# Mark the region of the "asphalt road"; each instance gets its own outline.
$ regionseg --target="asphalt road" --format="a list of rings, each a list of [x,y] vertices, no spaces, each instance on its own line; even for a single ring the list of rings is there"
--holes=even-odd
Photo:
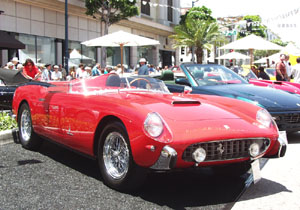
[[[0,146],[0,209],[102,209],[217,209],[230,209],[243,190],[247,176],[236,178],[222,177],[214,175],[209,169],[204,170],[167,173],[154,173],[149,175],[147,181],[139,191],[130,194],[120,193],[105,186],[99,173],[96,161],[84,157],[49,142],[45,142],[40,150],[36,152],[29,151],[22,148],[21,145],[12,143]]]

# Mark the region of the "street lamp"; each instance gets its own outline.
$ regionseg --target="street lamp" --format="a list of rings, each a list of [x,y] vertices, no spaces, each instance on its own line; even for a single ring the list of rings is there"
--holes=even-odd
[[[68,74],[68,69],[69,71],[68,66],[69,56],[68,41],[68,0],[65,0],[65,59],[64,64],[65,62],[65,68]]]

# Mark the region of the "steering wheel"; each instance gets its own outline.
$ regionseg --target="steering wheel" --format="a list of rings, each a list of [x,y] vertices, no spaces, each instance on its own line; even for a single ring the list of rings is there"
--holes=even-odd
[[[152,88],[152,86],[149,80],[148,80],[144,78],[137,78],[133,80],[129,83],[131,86],[134,82],[142,80],[140,81],[146,81],[147,85],[148,85],[150,86],[146,89],[148,89]],[[138,85],[137,87],[139,87],[139,82]]]

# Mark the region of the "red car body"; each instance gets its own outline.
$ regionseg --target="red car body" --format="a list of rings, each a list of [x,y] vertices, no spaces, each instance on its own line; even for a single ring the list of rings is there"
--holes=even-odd
[[[121,133],[120,139],[124,138],[123,146],[128,147],[128,151],[122,152],[130,155],[133,162],[128,164],[143,168],[151,168],[157,170],[168,170],[176,168],[198,167],[236,163],[245,163],[261,157],[279,157],[284,155],[283,148],[276,125],[273,120],[268,127],[262,125],[257,119],[257,114],[262,108],[238,100],[222,97],[205,95],[173,94],[167,92],[166,87],[162,87],[163,92],[152,87],[161,87],[162,84],[153,78],[145,78],[115,79],[122,81],[115,85],[111,85],[107,82],[112,78],[120,78],[114,74],[103,75],[103,76],[80,80],[75,80],[68,82],[39,83],[17,87],[13,102],[13,111],[17,118],[19,126],[21,143],[26,148],[31,149],[38,145],[39,140],[32,142],[33,137],[39,136],[51,140],[92,157],[100,159],[99,150],[104,152],[105,148],[99,149],[104,137],[104,131],[109,130],[113,134]],[[130,187],[126,180],[134,173],[120,177],[117,172],[117,179],[106,175],[105,168],[103,174],[105,183],[116,189],[123,190]],[[203,143],[207,154],[206,160],[200,162],[195,161],[193,152]],[[253,158],[249,153],[249,144],[256,142],[260,145],[260,154]],[[162,121],[162,132],[157,136],[152,136],[147,129],[160,128],[157,124],[157,115]],[[144,80],[150,80],[151,84],[145,89],[141,89],[138,83],[149,83]],[[155,113],[156,117],[149,119],[155,123],[146,123],[149,113]],[[121,154],[115,151],[110,156],[117,159],[123,163],[117,155]],[[122,127],[116,129],[114,123]],[[132,170],[129,166],[128,171]]]
[[[240,74],[241,75],[247,74],[247,76],[246,76],[248,79],[250,84],[257,85],[255,86],[269,87],[281,90],[286,91],[291,93],[300,94],[300,84],[298,83],[283,81],[265,80],[258,79],[256,75],[255,75],[250,69],[248,73],[243,73],[244,69]]]

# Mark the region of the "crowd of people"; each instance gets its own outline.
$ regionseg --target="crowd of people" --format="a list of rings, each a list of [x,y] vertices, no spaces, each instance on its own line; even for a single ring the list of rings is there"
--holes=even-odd
[[[24,76],[29,79],[38,80],[47,82],[50,81],[69,81],[73,79],[81,78],[85,78],[95,76],[97,76],[109,73],[115,73],[119,74],[124,73],[130,73],[140,75],[159,74],[163,68],[156,67],[155,69],[154,65],[148,64],[145,58],[140,58],[139,63],[137,69],[132,66],[129,68],[124,68],[123,71],[120,63],[116,66],[107,66],[101,69],[101,64],[97,63],[93,66],[85,65],[82,63],[77,66],[79,67],[71,66],[68,71],[60,64],[58,65],[44,64],[36,65],[31,59],[27,58],[24,64],[19,63],[18,57],[14,57],[10,62],[8,62],[4,68],[12,70],[17,70],[20,71],[21,69]],[[167,66],[164,68],[168,68]]]

